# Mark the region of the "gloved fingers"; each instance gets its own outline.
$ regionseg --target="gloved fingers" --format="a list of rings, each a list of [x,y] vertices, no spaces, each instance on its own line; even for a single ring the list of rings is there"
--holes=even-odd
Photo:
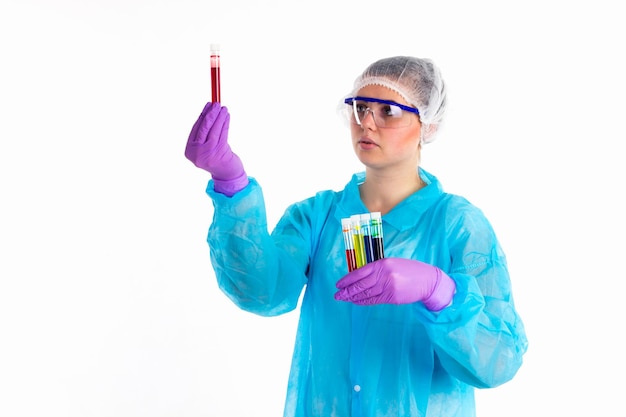
[[[210,101],[205,104],[203,109],[198,118],[191,129],[191,133],[189,135],[189,142],[196,142],[203,143],[206,138],[198,137],[198,130],[204,121],[205,118],[212,108],[219,108],[219,103],[214,103]]]
[[[209,116],[214,120],[217,112],[219,108],[219,103],[208,102],[205,105],[201,113],[196,121],[193,126],[190,133],[188,141],[189,144],[203,144],[206,140],[206,135],[202,136],[198,134],[198,131],[202,125],[206,122],[207,115],[212,111],[216,114]]]
[[[373,268],[375,268],[375,262],[365,265],[347,274],[339,280],[337,281],[336,286],[338,289],[342,289],[352,285],[357,282],[363,279],[372,273]]]
[[[222,107],[215,111],[212,107],[205,117],[205,122],[201,124],[198,130],[198,136],[204,138],[202,142],[204,144],[212,151],[216,151],[224,148],[227,144],[227,133],[229,124],[230,116],[226,107]]]
[[[342,301],[348,301],[357,302],[379,296],[382,292],[384,285],[380,285],[379,280],[379,276],[375,273],[370,273],[366,271],[360,271],[361,273],[349,277],[349,276],[344,277],[341,284],[337,283],[339,289],[335,294],[335,299]],[[355,274],[356,270],[347,275]],[[351,283],[346,285],[346,281]]]
[[[230,121],[230,115],[225,107],[223,107],[216,121],[215,126],[216,129],[219,128],[219,134],[217,134],[216,146],[227,145],[228,134]],[[211,136],[212,133],[210,131],[209,136],[210,136],[209,140],[213,140]]]
[[[185,152],[186,157],[198,166],[202,165],[203,168],[210,170],[213,164],[221,159],[230,152],[230,148],[227,142],[227,135],[230,117],[226,107],[222,107],[217,103],[210,103],[215,105],[208,108],[207,112],[201,115],[190,135]]]
[[[219,103],[215,103],[209,102],[204,108],[201,114],[191,130],[189,141],[196,145],[200,145],[209,141],[209,132],[216,123],[219,116],[223,108]],[[219,128],[221,131],[221,124]]]
[[[358,305],[373,305],[388,302],[389,294],[385,294],[381,286],[377,285],[370,287],[354,287],[359,284],[355,284],[355,285],[339,291],[335,294],[335,299],[339,301],[345,301],[354,303]]]
[[[348,289],[340,290],[336,293],[334,298],[339,301],[347,301],[352,302],[356,304],[363,305],[367,305],[376,304],[380,302],[378,300],[382,294],[379,287],[362,288],[348,287]]]

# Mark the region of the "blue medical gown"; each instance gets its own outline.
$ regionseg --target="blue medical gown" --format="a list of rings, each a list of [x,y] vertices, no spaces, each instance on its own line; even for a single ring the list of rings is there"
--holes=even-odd
[[[429,312],[422,304],[360,306],[334,299],[335,283],[348,272],[340,219],[368,211],[361,201],[358,187],[365,179],[365,173],[356,174],[341,192],[323,191],[288,208],[269,235],[262,189],[253,177],[245,189],[230,198],[215,192],[211,180],[206,190],[214,204],[214,217],[208,232],[211,260],[221,290],[241,309],[263,316],[273,316],[295,310],[304,288],[284,412],[284,417],[368,417],[411,416],[464,417],[475,415],[474,388],[495,387],[510,380],[520,368],[527,345],[523,324],[515,309],[505,257],[491,225],[480,210],[460,196],[445,193],[436,177],[420,168],[419,173],[427,186],[410,196],[383,217],[385,256],[416,259],[439,267],[455,281],[457,288],[451,305],[438,313]]]

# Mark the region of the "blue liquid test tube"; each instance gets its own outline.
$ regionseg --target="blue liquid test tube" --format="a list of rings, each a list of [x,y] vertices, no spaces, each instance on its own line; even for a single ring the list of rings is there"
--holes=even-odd
[[[374,261],[374,253],[373,242],[371,232],[371,217],[370,213],[365,213],[360,215],[361,229],[363,235],[364,245],[364,250],[366,257],[366,263],[370,263]]]

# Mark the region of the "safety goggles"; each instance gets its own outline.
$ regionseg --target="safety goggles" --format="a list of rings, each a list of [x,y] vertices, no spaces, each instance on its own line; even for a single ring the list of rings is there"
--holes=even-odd
[[[408,126],[412,123],[413,115],[419,115],[418,109],[397,103],[393,101],[360,96],[346,98],[343,102],[352,107],[352,111],[348,116],[351,122],[360,126],[370,112],[371,113],[376,126],[380,128],[399,128]]]

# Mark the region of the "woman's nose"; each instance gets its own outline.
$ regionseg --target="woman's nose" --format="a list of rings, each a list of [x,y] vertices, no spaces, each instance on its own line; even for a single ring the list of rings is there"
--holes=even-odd
[[[371,109],[367,108],[364,115],[362,117],[360,121],[361,121],[361,125],[364,127],[365,124],[368,119],[368,115],[371,115],[371,121],[368,122],[370,127],[375,126],[376,126],[376,122],[374,117],[374,113]]]

